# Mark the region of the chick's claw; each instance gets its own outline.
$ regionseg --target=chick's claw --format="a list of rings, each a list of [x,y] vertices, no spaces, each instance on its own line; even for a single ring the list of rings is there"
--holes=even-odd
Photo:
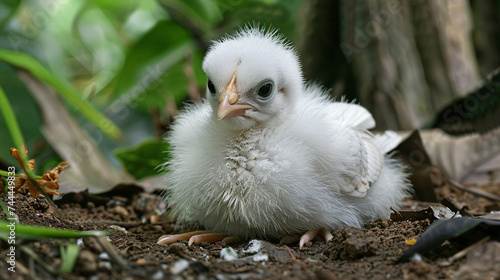
[[[173,235],[164,235],[158,239],[157,244],[168,244],[183,240],[188,240],[188,246],[191,246],[193,244],[198,244],[202,242],[213,243],[221,241],[227,244],[238,242],[239,238],[235,236],[227,236],[227,234],[214,233],[207,231],[194,231],[186,233]]]
[[[301,236],[286,236],[281,239],[279,244],[282,245],[286,245],[294,243],[299,242],[299,248],[302,249],[304,245],[308,242],[313,240],[317,237],[319,237],[326,241],[326,242],[330,241],[333,237],[330,231],[324,228],[317,228],[319,229],[310,230]]]
[[[192,237],[198,235],[209,233],[211,233],[207,231],[192,231],[194,232],[189,232],[180,234],[172,235],[166,235],[162,236],[158,239],[157,244],[163,245],[164,244],[168,244],[183,240],[188,240]]]
[[[324,228],[320,228],[318,229],[310,230],[301,236],[299,242],[299,248],[302,249],[304,245],[308,242],[313,240],[317,237],[323,238],[322,239],[326,242],[330,241],[333,237],[330,231]]]
[[[214,243],[220,241],[221,241],[227,237],[227,235],[226,234],[212,233],[203,233],[205,234],[200,234],[192,236],[189,240],[188,242],[188,246],[190,246],[193,244],[197,244],[203,242]]]

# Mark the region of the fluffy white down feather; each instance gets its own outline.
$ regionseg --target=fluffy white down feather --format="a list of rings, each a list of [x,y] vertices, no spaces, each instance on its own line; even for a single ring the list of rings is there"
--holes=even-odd
[[[180,221],[197,222],[212,231],[245,237],[276,238],[304,233],[309,230],[318,228],[337,229],[347,226],[361,227],[365,221],[389,217],[390,206],[398,207],[410,188],[401,164],[385,155],[400,141],[395,132],[373,137],[367,130],[376,124],[369,112],[361,106],[343,102],[332,102],[321,88],[313,85],[304,85],[298,59],[293,49],[272,33],[249,28],[241,31],[235,36],[222,39],[210,49],[204,61],[204,69],[218,91],[226,86],[235,72],[238,76],[236,85],[243,96],[264,79],[272,79],[280,92],[274,93],[272,102],[253,104],[259,110],[247,110],[244,115],[217,120],[218,95],[212,98],[207,90],[208,99],[197,105],[190,106],[178,116],[167,139],[171,146],[171,160],[164,166],[167,170],[166,181],[169,192],[168,201],[174,208]]]

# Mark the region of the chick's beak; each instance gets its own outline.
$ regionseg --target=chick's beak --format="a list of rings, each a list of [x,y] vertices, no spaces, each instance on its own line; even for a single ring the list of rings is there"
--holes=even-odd
[[[219,105],[217,114],[218,120],[222,120],[229,117],[235,116],[239,116],[244,115],[247,109],[251,109],[256,110],[256,108],[248,104],[242,103],[238,103],[239,96],[236,85],[236,74],[234,74],[230,82],[224,91],[220,94],[219,99]]]

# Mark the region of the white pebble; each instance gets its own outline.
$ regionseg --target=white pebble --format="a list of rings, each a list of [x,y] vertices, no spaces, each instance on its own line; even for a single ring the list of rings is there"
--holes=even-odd
[[[250,246],[245,250],[246,249],[241,250],[245,253],[255,253],[259,252],[262,246],[262,241],[260,240],[251,240],[249,243]]]
[[[109,260],[110,258],[108,254],[109,253],[104,252],[100,254],[99,253],[99,258],[103,260]]]
[[[264,261],[268,261],[268,255],[266,254],[264,254],[260,252],[258,253],[254,255],[253,254],[253,259],[255,262]]]
[[[423,260],[420,254],[416,253],[409,259],[412,261],[414,260],[421,261]]]
[[[157,270],[156,273],[154,273],[151,277],[151,279],[163,279],[165,278],[164,275],[163,271],[159,270]]]
[[[189,261],[185,259],[180,259],[174,263],[170,269],[170,273],[174,275],[177,275],[181,273],[189,267]]]
[[[225,248],[220,251],[220,255],[222,259],[228,261],[232,261],[238,259],[238,255],[236,251],[232,248],[230,247],[226,247],[228,248]]]

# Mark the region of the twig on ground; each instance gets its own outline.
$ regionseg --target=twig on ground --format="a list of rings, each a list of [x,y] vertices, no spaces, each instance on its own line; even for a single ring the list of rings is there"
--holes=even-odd
[[[296,258],[292,250],[287,245],[283,245],[283,246],[289,253],[293,261],[298,262],[296,263],[301,263],[302,261]]]
[[[451,186],[458,189],[487,199],[494,201],[500,202],[500,196],[495,195],[482,190],[477,189],[475,188],[467,187],[455,181],[449,180],[450,186]]]
[[[96,238],[98,242],[102,247],[108,254],[110,258],[114,261],[122,268],[126,268],[128,265],[127,261],[123,259],[112,244],[107,240],[107,236],[98,236]]]
[[[475,215],[473,215],[468,211],[466,206],[460,207],[457,204],[451,197],[446,197],[442,199],[441,199],[440,203],[445,206],[449,208],[452,211],[456,213],[460,213],[463,216],[467,216],[471,217]]]

